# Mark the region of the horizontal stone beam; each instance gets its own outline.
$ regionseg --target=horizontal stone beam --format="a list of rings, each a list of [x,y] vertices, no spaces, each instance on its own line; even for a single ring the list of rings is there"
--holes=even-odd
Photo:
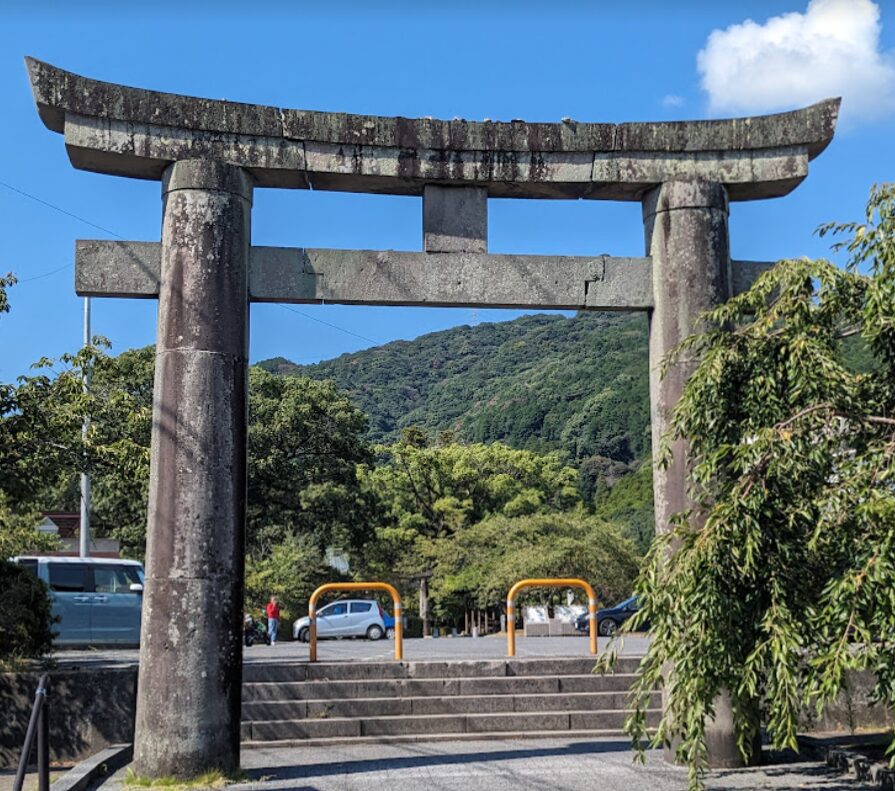
[[[642,192],[670,179],[695,178],[724,183],[731,201],[786,195],[807,175],[809,160],[818,155],[833,138],[840,100],[832,99],[789,113],[723,120],[609,124],[565,120],[560,123],[447,121],[316,112],[195,98],[134,88],[88,79],[27,57],[26,62],[37,109],[47,128],[64,134],[67,150],[75,168],[124,176],[158,180],[171,161],[208,157],[248,168],[258,186],[420,195],[428,184],[485,188],[489,197],[641,200]]]
[[[513,255],[474,253],[437,253],[289,248],[253,246],[250,252],[250,299],[254,302],[461,307],[496,307],[537,309],[648,310],[654,305],[650,258]],[[78,241],[76,248],[76,292],[82,296],[155,298],[159,291],[161,251],[159,243],[103,241]],[[769,263],[732,261],[734,294],[747,289]]]

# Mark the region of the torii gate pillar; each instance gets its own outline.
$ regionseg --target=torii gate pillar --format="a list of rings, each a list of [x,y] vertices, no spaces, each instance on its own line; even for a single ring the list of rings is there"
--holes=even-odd
[[[668,181],[644,195],[643,210],[647,255],[651,256],[654,306],[650,313],[649,352],[652,445],[654,454],[653,476],[656,528],[658,533],[670,531],[671,517],[694,506],[688,495],[690,464],[688,443],[680,440],[673,443],[671,461],[664,469],[655,464],[661,438],[669,426],[671,414],[699,361],[686,357],[680,358],[668,366],[663,378],[660,368],[665,356],[688,336],[703,329],[698,320],[701,314],[723,303],[734,293],[729,248],[727,191],[721,182],[691,181]],[[709,762],[715,769],[742,766],[729,697],[723,692],[715,702],[715,718],[706,725],[706,743]],[[673,744],[666,750],[669,761],[674,759],[674,748]],[[703,517],[695,512],[690,523]]]
[[[723,184],[697,181],[673,181],[662,184],[645,195],[643,209],[647,255],[651,256],[654,306],[650,313],[649,351],[652,446],[656,454],[662,436],[668,427],[671,412],[679,400],[686,382],[696,367],[696,360],[678,359],[661,377],[660,366],[667,354],[688,336],[700,330],[698,319],[701,314],[721,304],[731,296],[727,195]],[[688,471],[686,446],[679,441],[673,448],[673,459],[667,469],[654,468],[654,485],[656,528],[658,532],[668,531],[670,517],[691,507],[687,492]]]
[[[189,160],[173,163],[165,172],[162,183],[164,205],[158,327],[154,386],[146,575],[135,735],[135,772],[148,775],[197,775],[214,766],[228,772],[238,768],[241,707],[242,619],[246,477],[248,321],[248,270],[252,182],[243,168],[209,160]]]

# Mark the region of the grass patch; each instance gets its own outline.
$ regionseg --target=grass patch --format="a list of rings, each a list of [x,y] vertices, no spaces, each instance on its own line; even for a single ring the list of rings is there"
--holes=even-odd
[[[191,778],[162,777],[158,778],[150,778],[137,775],[133,770],[128,768],[123,788],[137,789],[142,788],[166,789],[166,791],[188,791],[192,789],[219,789],[231,784],[247,781],[248,777],[245,772],[241,769],[231,773],[225,773],[219,770],[213,770]]]

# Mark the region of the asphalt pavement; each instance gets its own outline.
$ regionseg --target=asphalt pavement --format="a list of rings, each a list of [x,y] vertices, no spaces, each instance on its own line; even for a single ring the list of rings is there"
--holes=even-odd
[[[506,636],[492,635],[478,638],[466,637],[412,638],[404,640],[404,659],[408,661],[498,659],[507,657]],[[318,661],[380,661],[394,659],[394,645],[392,640],[371,641],[360,639],[321,640],[318,645]],[[516,637],[516,656],[520,658],[564,657],[587,656],[589,652],[589,642],[586,637]],[[53,657],[61,664],[111,663],[136,664],[139,658],[137,649],[87,649],[58,651]],[[278,643],[274,646],[255,645],[244,649],[244,662],[299,662],[308,660],[308,644],[290,641]],[[630,635],[620,644],[621,653],[635,656],[644,654],[650,639],[645,635]],[[599,638],[598,647],[602,652],[609,643],[608,638]]]

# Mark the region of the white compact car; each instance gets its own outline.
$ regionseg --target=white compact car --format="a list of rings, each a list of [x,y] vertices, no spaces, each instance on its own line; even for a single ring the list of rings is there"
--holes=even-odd
[[[361,637],[372,640],[377,640],[385,637],[386,633],[383,610],[375,600],[341,600],[324,606],[317,611],[317,638]],[[306,616],[296,620],[293,625],[293,637],[303,642],[310,642],[310,619]]]

